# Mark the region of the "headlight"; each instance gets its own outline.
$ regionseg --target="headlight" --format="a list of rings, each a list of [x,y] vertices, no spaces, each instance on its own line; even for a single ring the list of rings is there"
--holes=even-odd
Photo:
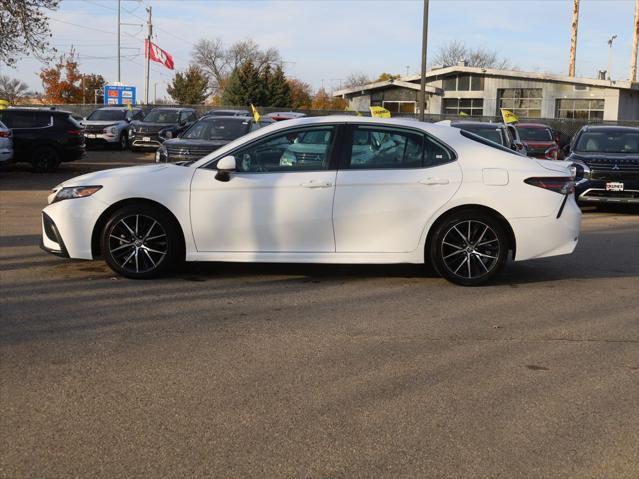
[[[92,195],[101,189],[103,187],[100,185],[92,185],[94,186],[89,186],[67,187],[60,189],[55,196],[52,203],[68,199],[77,198],[87,197]]]
[[[117,127],[112,127],[110,128],[109,129],[109,133],[113,134],[113,135],[117,134]]]

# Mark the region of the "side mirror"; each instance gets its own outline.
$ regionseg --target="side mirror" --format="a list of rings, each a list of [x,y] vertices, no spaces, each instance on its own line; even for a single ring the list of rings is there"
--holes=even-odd
[[[217,173],[215,179],[222,182],[228,182],[230,179],[230,173],[236,170],[236,161],[234,156],[225,156],[217,162]]]

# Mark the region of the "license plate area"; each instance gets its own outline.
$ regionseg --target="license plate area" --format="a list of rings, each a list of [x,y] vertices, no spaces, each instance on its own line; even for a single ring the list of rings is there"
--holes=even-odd
[[[619,192],[625,191],[624,190],[624,183],[620,182],[607,182],[605,186],[606,191]]]

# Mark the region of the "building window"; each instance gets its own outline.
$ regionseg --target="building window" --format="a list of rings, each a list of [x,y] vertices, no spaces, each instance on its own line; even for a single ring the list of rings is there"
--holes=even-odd
[[[603,120],[604,116],[604,99],[557,99],[555,115],[556,118],[569,118],[589,120]]]
[[[412,114],[416,113],[416,101],[383,101],[382,106],[388,110],[393,113],[408,113]]]
[[[465,75],[461,75],[448,77],[443,79],[443,87],[444,91],[484,91],[484,77],[482,76],[463,74]]]
[[[591,88],[585,85],[580,85],[576,84],[574,85],[573,86],[573,90],[576,91],[589,91],[590,89]]]
[[[471,116],[483,116],[483,99],[479,98],[468,99],[448,98],[443,98],[443,113],[449,115],[458,115],[461,113]]]
[[[542,89],[498,89],[497,111],[503,108],[511,111],[519,117],[526,118],[541,118],[542,93]]]

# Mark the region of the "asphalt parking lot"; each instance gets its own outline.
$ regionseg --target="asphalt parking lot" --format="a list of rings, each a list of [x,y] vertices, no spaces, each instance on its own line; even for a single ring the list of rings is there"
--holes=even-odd
[[[50,188],[60,181],[95,169],[151,162],[153,155],[99,151],[52,174],[32,174],[25,165],[0,174],[0,477],[507,477],[639,477],[639,215],[627,209],[585,211],[580,244],[573,255],[511,264],[495,284],[480,288],[460,288],[414,266],[192,265],[177,275],[153,281],[134,281],[115,277],[103,262],[70,261],[48,255],[39,249],[40,213]]]

